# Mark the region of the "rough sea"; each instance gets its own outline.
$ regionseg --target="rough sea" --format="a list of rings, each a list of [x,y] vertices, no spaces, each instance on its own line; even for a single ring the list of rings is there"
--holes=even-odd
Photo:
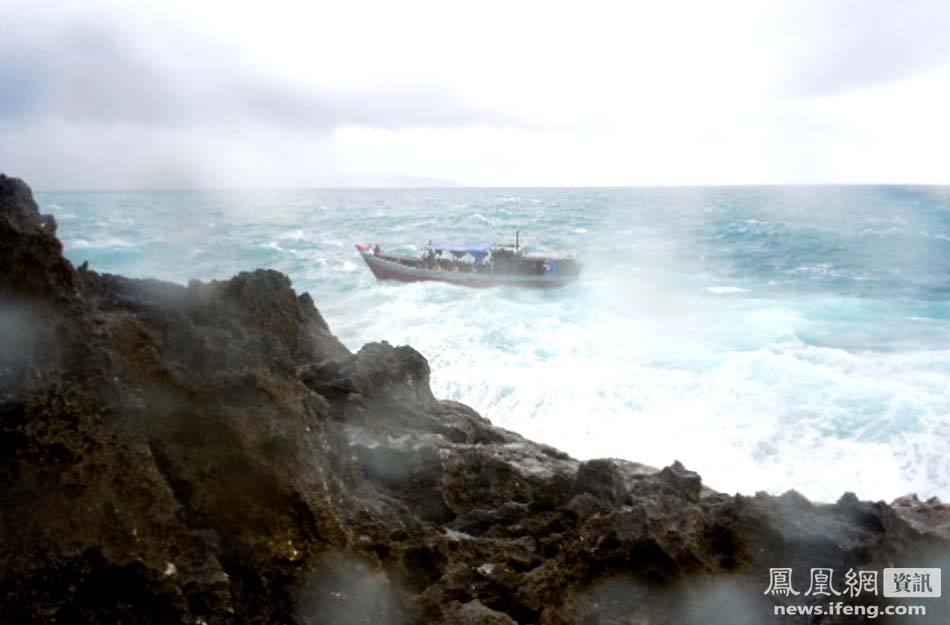
[[[468,403],[495,423],[583,458],[614,456],[661,466],[678,459],[718,490],[747,493],[795,489],[816,500],[834,501],[847,489],[864,498],[888,500],[912,492],[950,498],[950,187],[718,187],[714,188],[320,190],[307,191],[38,193],[42,210],[56,216],[69,259],[99,271],[185,282],[191,279],[224,279],[240,271],[266,266],[289,274],[297,290],[309,291],[334,332],[351,350],[375,339],[414,346],[430,360],[435,395]],[[506,288],[475,290],[435,283],[377,283],[353,248],[355,243],[378,242],[385,251],[417,253],[429,238],[466,244],[513,242],[516,229],[529,249],[576,251],[584,266],[581,281],[564,289],[541,291]]]

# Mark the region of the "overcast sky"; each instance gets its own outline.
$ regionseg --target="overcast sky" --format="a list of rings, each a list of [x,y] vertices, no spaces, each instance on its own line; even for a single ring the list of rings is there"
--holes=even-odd
[[[4,0],[0,9],[0,171],[20,176],[39,189],[230,187],[291,187],[459,183],[465,185],[604,185],[798,183],[950,183],[950,0],[761,0],[581,2],[473,1],[206,2],[173,0],[160,10],[137,2],[27,2]]]

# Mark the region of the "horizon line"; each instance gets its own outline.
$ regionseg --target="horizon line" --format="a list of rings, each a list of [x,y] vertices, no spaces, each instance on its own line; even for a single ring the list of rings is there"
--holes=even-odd
[[[30,187],[35,193],[126,193],[149,192],[293,192],[316,191],[398,191],[427,190],[501,190],[524,189],[547,190],[571,190],[602,189],[606,190],[633,189],[672,189],[798,187],[806,188],[831,187],[950,187],[950,182],[936,183],[906,182],[817,182],[815,183],[715,183],[663,184],[577,185],[457,185],[367,185],[276,187],[151,187],[129,188],[36,188]]]

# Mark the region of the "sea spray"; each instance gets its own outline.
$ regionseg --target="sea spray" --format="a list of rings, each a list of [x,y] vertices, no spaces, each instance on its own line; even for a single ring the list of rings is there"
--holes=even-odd
[[[950,265],[950,194],[946,189],[917,187],[816,187],[810,188],[341,190],[285,192],[46,193],[38,197],[44,211],[66,216],[59,225],[70,259],[102,271],[179,281],[222,278],[256,266],[286,271],[298,289],[309,291],[336,333],[352,350],[378,338],[413,345],[431,361],[435,394],[468,403],[495,422],[585,458],[616,455],[661,466],[679,458],[717,489],[748,492],[794,488],[818,500],[838,497],[842,475],[860,497],[888,499],[909,492],[950,497]],[[412,253],[430,238],[446,237],[463,243],[507,242],[518,228],[529,248],[577,250],[585,266],[581,282],[553,293],[502,288],[482,291],[437,284],[395,285],[375,282],[350,244],[377,241],[384,249]]]

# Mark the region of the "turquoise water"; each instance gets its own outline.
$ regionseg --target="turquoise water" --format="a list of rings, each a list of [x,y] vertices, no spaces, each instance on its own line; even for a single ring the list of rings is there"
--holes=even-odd
[[[950,497],[950,188],[918,187],[336,190],[257,192],[38,193],[42,209],[57,216],[68,257],[100,271],[172,280],[225,278],[241,270],[267,266],[289,274],[298,290],[309,291],[336,334],[353,350],[372,339],[411,344],[430,359],[436,394],[468,403],[496,423],[583,457],[618,456],[662,466],[679,458],[715,488],[740,492],[798,490],[818,500],[835,500],[845,488],[866,498],[889,499],[909,492]],[[377,242],[388,251],[415,252],[430,237],[466,243],[511,241],[517,228],[529,248],[576,250],[585,266],[581,281],[564,289],[540,292],[513,289],[469,290],[445,284],[379,284],[352,248],[356,242]]]

